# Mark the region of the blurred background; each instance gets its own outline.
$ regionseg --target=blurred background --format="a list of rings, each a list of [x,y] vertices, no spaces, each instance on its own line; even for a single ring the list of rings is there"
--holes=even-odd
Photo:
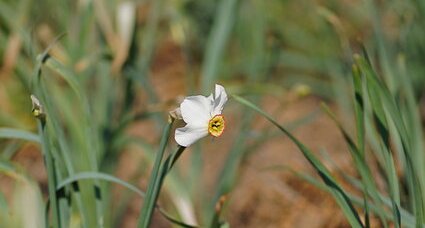
[[[425,2],[413,0],[340,0],[142,0],[138,1],[112,0],[0,0],[0,127],[18,129],[37,134],[37,126],[31,111],[30,94],[42,94],[40,99],[47,110],[51,147],[58,159],[59,179],[80,171],[95,170],[114,175],[144,190],[161,133],[169,111],[175,109],[185,96],[198,94],[209,95],[217,82],[223,85],[228,93],[245,96],[276,118],[322,158],[326,166],[338,176],[338,171],[355,175],[348,150],[336,126],[320,109],[320,102],[328,103],[347,129],[353,129],[352,55],[366,50],[377,71],[382,74],[391,91],[396,91],[402,80],[409,78],[417,101],[422,101],[425,69]],[[174,216],[190,224],[205,224],[214,212],[220,198],[225,202],[220,215],[232,227],[349,227],[347,221],[330,195],[308,183],[290,170],[316,175],[298,149],[268,123],[230,98],[225,108],[226,130],[220,138],[206,138],[186,150],[166,182],[159,199],[160,206]],[[0,226],[5,227],[33,227],[44,223],[44,203],[47,198],[47,177],[38,143],[12,139],[0,139]],[[135,227],[143,199],[120,186],[106,183],[102,187],[104,193],[105,227]],[[160,214],[155,213],[152,227],[172,227],[171,223]],[[48,47],[51,62],[36,58]],[[174,151],[177,145],[170,136],[169,151]],[[79,227],[79,217],[70,217],[75,227]],[[92,154],[96,164],[86,161]],[[69,81],[79,84],[77,91]]]

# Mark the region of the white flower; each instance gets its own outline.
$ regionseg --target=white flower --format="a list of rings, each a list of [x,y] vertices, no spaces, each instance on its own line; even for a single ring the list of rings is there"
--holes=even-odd
[[[215,137],[219,137],[223,133],[225,126],[225,121],[223,115],[221,115],[224,104],[227,102],[227,95],[223,86],[215,84],[215,95],[211,94],[208,98],[202,95],[186,97],[180,106],[181,115],[187,125],[184,127],[176,129],[175,135],[175,139],[178,144],[185,147],[189,146],[201,138],[206,136],[209,134]]]

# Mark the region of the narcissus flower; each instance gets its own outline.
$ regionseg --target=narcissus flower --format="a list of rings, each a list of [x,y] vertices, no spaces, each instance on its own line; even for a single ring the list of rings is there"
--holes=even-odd
[[[215,137],[219,137],[223,132],[225,128],[225,120],[222,114],[223,107],[227,100],[227,95],[223,86],[215,84],[215,93],[207,97],[200,95],[186,97],[180,106],[181,115],[184,121],[187,125],[184,127],[176,129],[175,135],[175,139],[178,144],[185,147],[189,146],[201,138],[206,136],[209,134]]]

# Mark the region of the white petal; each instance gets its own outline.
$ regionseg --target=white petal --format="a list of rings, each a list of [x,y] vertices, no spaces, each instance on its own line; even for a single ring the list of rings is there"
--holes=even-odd
[[[196,126],[201,126],[205,125],[206,128],[208,123],[208,122],[211,117],[212,104],[212,100],[204,96],[200,95],[196,96],[194,96],[186,97],[180,106],[181,110],[181,113],[184,121],[188,124]]]
[[[200,127],[202,126],[197,126],[186,125],[186,126],[181,128],[177,128],[175,132],[175,139],[178,144],[182,146],[187,147],[191,145],[199,139],[208,135],[208,130],[207,125]]]
[[[225,103],[226,103],[228,99],[227,94],[223,86],[216,84],[215,87],[215,96],[213,104],[214,105],[212,115],[213,116],[220,114],[221,114]]]

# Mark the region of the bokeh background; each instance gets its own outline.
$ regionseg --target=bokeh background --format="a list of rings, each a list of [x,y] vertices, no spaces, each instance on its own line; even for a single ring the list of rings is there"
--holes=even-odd
[[[348,130],[354,127],[351,68],[354,54],[366,50],[392,91],[397,89],[398,82],[408,77],[414,88],[415,99],[422,101],[425,66],[425,5],[422,1],[408,0],[379,1],[375,0],[160,0],[123,1],[118,0],[0,0],[0,127],[14,128],[36,133],[37,125],[32,113],[30,95],[37,91],[37,56],[49,47],[49,55],[55,60],[42,67],[43,101],[50,101],[44,105],[52,114],[52,145],[57,154],[68,153],[69,164],[59,164],[60,173],[66,178],[71,165],[74,172],[92,170],[86,155],[94,152],[97,170],[116,176],[145,190],[151,166],[168,113],[179,105],[185,96],[197,94],[210,95],[215,83],[222,84],[228,93],[245,96],[276,118],[315,152],[337,177],[341,172],[356,175],[348,149],[334,122],[321,111],[320,102],[327,102]],[[233,227],[349,227],[348,223],[333,199],[328,193],[313,186],[290,170],[317,175],[292,142],[251,111],[230,99],[225,108],[226,132],[219,138],[206,138],[186,150],[172,173],[167,179],[158,203],[172,214],[189,223],[208,221],[217,201],[225,196],[222,218]],[[47,198],[47,177],[39,144],[20,140],[0,139],[0,171],[1,227],[34,227],[43,223],[44,202]],[[118,185],[105,184],[105,227],[135,227],[143,199]],[[152,227],[172,227],[161,214],[155,213]],[[68,75],[79,84],[82,95],[78,95],[61,75]],[[169,144],[169,151],[175,150],[176,144],[171,136]],[[89,139],[83,130],[88,128],[93,131]],[[94,145],[97,152],[91,151],[86,145]],[[400,64],[406,70],[400,73]],[[74,222],[78,228],[78,217]]]

